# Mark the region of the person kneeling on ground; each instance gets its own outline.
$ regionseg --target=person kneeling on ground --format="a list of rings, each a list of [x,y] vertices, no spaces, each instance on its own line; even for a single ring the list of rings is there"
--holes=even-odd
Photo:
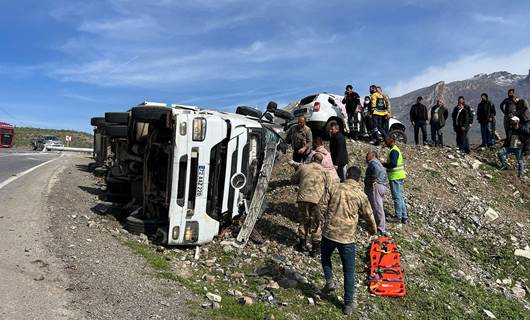
[[[498,151],[498,157],[501,163],[501,170],[507,170],[507,156],[513,153],[516,157],[518,162],[518,177],[522,178],[524,175],[525,166],[524,155],[524,148],[527,143],[529,143],[529,132],[523,128],[520,124],[520,119],[514,115],[510,120],[509,125],[508,136],[505,140],[503,147]]]
[[[316,256],[320,250],[321,232],[321,205],[327,201],[327,195],[326,190],[334,183],[328,172],[321,165],[323,157],[318,153],[312,157],[312,163],[301,165],[292,177],[292,182],[299,185],[297,200],[297,205],[299,209],[299,221],[298,232],[299,242],[296,249],[303,252],[310,251],[311,256]],[[311,247],[310,249],[308,243],[311,240]]]
[[[329,191],[329,200],[327,209],[324,215],[324,224],[322,230],[321,255],[321,261],[326,282],[326,284],[322,291],[327,292],[335,290],[336,286],[333,277],[331,257],[335,249],[338,249],[343,267],[344,277],[344,304],[343,313],[350,316],[357,307],[356,299],[354,298],[355,290],[355,256],[356,248],[354,243],[354,239],[359,216],[363,216],[369,224],[371,233],[375,234],[377,226],[367,197],[364,193],[359,182],[361,175],[361,171],[359,167],[352,166],[347,171],[345,183],[333,184]]]

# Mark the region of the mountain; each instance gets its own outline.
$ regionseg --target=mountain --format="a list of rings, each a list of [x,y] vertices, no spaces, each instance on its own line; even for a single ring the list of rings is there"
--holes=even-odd
[[[506,98],[508,89],[513,88],[516,90],[516,95],[526,99],[530,99],[530,70],[528,76],[512,74],[504,71],[496,72],[489,74],[479,74],[469,79],[447,83],[441,81],[430,86],[416,90],[401,96],[397,97],[391,99],[393,115],[407,125],[407,133],[409,137],[409,143],[413,143],[413,132],[409,117],[410,108],[416,101],[417,97],[422,96],[424,100],[424,104],[429,107],[433,106],[438,97],[442,98],[450,113],[456,104],[458,97],[463,95],[466,99],[466,103],[475,109],[480,101],[480,97],[481,93],[487,93],[491,101],[495,104],[497,112],[497,131],[503,138],[504,134],[502,116],[499,106],[503,99]],[[480,129],[478,124],[475,120],[469,136],[471,144],[480,144]],[[445,137],[446,143],[454,144],[456,140],[450,124],[445,129]]]

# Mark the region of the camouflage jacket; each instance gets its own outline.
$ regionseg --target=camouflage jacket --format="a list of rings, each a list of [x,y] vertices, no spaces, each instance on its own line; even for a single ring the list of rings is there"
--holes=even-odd
[[[286,136],[286,142],[291,144],[292,148],[293,148],[293,152],[298,152],[298,150],[306,146],[309,151],[312,147],[313,142],[311,129],[306,125],[300,129],[296,124],[287,131]]]
[[[310,163],[300,166],[293,176],[291,181],[299,185],[297,200],[297,202],[307,202],[315,204],[318,204],[322,202],[326,202],[328,198],[326,197],[329,193],[329,188],[335,183],[327,170],[317,163]]]
[[[359,216],[363,216],[371,228],[371,231],[375,231],[377,227],[371,207],[368,199],[359,183],[348,178],[345,182],[333,185],[329,190],[330,194],[327,211],[324,214],[324,221],[321,235],[328,239],[339,243],[346,244],[353,243]]]

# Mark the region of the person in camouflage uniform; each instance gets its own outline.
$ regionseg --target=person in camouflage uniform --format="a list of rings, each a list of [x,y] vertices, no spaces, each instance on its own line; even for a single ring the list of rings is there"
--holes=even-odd
[[[311,129],[305,124],[306,120],[304,116],[300,116],[298,119],[298,124],[291,127],[286,133],[286,137],[285,141],[291,145],[293,150],[293,161],[298,162],[298,163],[303,162],[304,155],[310,151],[312,147],[313,143],[313,139]]]
[[[307,252],[309,248],[308,242],[311,241],[311,246],[310,255],[315,256],[320,252],[321,230],[321,205],[327,201],[326,194],[328,194],[327,190],[331,187],[334,182],[330,175],[321,165],[323,158],[321,154],[317,153],[313,157],[311,163],[300,166],[293,176],[291,181],[298,185],[297,205],[299,209],[299,225],[298,230],[299,242],[296,248],[303,252]]]
[[[323,220],[321,250],[321,261],[324,273],[326,284],[322,291],[328,292],[336,289],[333,277],[331,256],[337,248],[342,262],[344,275],[344,305],[343,312],[347,315],[351,315],[357,307],[354,297],[355,289],[355,249],[354,239],[359,216],[361,216],[368,222],[371,234],[375,234],[377,226],[374,217],[368,198],[364,192],[359,182],[361,175],[361,169],[355,166],[348,168],[345,182],[338,184],[334,184],[329,190],[329,196],[328,207],[324,214]]]

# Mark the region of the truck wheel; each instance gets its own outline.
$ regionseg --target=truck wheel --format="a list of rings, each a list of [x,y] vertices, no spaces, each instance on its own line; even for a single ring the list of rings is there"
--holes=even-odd
[[[236,114],[237,114],[254,117],[257,118],[261,118],[263,114],[261,111],[255,108],[246,106],[238,106],[236,110]]]
[[[104,180],[106,180],[107,190],[109,193],[124,194],[130,194],[131,192],[131,186],[130,182],[124,179],[122,179],[114,177],[109,177]]]
[[[158,228],[163,225],[163,222],[159,220],[146,220],[133,216],[128,216],[125,220],[124,228],[128,231],[134,234],[140,234],[142,233],[147,235],[151,235],[155,234]]]
[[[285,110],[281,109],[276,109],[276,111],[274,113],[275,116],[286,120],[289,121],[290,121],[295,117],[291,113]]]
[[[105,122],[106,122],[104,117],[93,117],[95,118],[91,118],[91,125],[94,126],[100,126],[105,124]]]
[[[131,116],[135,121],[147,123],[168,124],[168,118],[171,117],[171,109],[168,107],[143,106],[142,106],[138,107],[132,108]]]
[[[128,135],[128,126],[126,125],[110,125],[106,127],[106,133],[107,137],[112,138],[126,138]]]
[[[399,129],[393,129],[389,131],[389,135],[394,137],[395,140],[400,143],[405,144],[407,143],[407,138],[406,134],[403,130]]]
[[[127,112],[106,112],[105,115],[105,121],[111,123],[123,125],[127,125],[128,123],[129,117],[129,113]]]

